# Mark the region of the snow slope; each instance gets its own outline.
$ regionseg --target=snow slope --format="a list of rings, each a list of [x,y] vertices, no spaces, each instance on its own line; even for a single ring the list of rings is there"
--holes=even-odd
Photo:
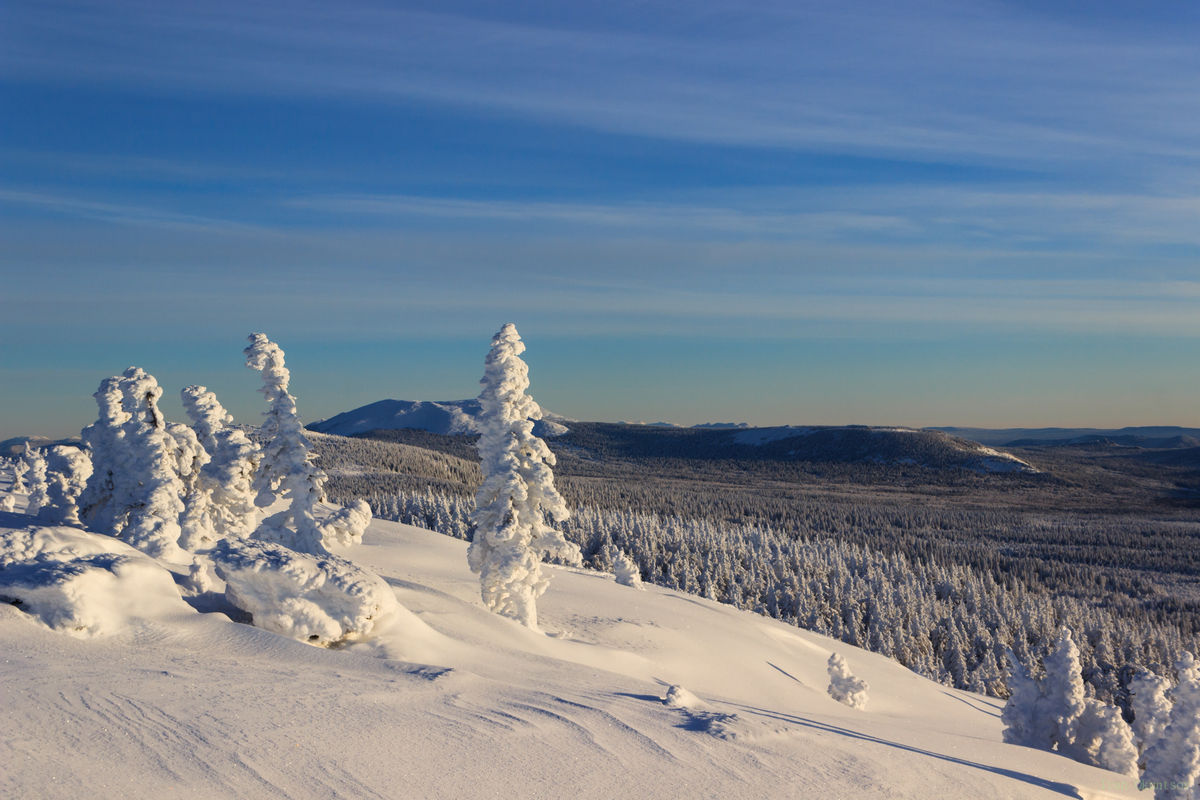
[[[381,627],[374,639],[335,650],[314,647],[230,620],[213,594],[191,598],[188,613],[164,613],[149,602],[144,614],[126,613],[118,630],[84,639],[53,631],[13,605],[0,604],[0,796],[47,798],[234,798],[737,797],[1089,798],[1138,796],[1134,781],[1057,756],[1001,743],[998,701],[933,684],[883,657],[720,604],[652,586],[641,591],[618,585],[610,575],[550,566],[552,585],[539,604],[542,634],[485,611],[466,563],[464,542],[400,524],[375,521],[360,544],[340,554],[381,575],[407,611]],[[850,709],[827,696],[826,661],[835,649],[871,687],[866,711]],[[21,514],[0,513],[0,530],[23,529],[33,521]]]

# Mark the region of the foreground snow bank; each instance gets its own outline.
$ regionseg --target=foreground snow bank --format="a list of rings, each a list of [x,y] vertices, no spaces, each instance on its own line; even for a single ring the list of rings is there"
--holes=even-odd
[[[254,625],[289,637],[323,646],[334,646],[366,638],[381,620],[398,614],[398,604],[391,588],[379,577],[338,556],[299,553],[279,544],[263,541],[243,541],[221,540],[211,553],[218,576],[226,582],[226,597],[235,606],[251,614]]]
[[[52,628],[81,637],[117,633],[133,619],[195,613],[182,599],[169,572],[148,556],[114,538],[67,527],[33,527],[25,529],[0,529],[0,595]]]

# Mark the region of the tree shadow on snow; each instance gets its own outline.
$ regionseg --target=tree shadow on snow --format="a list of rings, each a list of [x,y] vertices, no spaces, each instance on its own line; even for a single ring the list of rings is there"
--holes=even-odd
[[[975,702],[946,691],[941,692],[949,698],[954,699],[962,703],[975,710],[993,717],[1000,718],[1001,714],[995,705],[982,701]]]
[[[803,727],[887,746],[995,774],[1061,794],[1065,796],[1082,800],[1082,796],[1074,785],[1048,780],[1034,775],[936,752],[890,740],[831,724],[779,712],[734,703],[729,704],[748,713]]]

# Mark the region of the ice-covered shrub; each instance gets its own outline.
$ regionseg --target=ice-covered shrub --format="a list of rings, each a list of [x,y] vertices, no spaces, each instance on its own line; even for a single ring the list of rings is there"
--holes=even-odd
[[[279,544],[262,540],[219,540],[210,554],[218,576],[226,582],[226,597],[235,606],[249,613],[255,625],[295,639],[323,646],[335,646],[366,637],[381,619],[395,612],[399,607],[392,590],[381,578],[337,556],[299,553]]]
[[[855,709],[865,709],[867,703],[869,686],[865,681],[853,675],[841,654],[832,652],[827,662],[827,669],[830,681],[827,691],[835,700]]]
[[[264,384],[261,390],[269,405],[261,431],[264,443],[260,461],[253,483],[256,505],[265,509],[280,500],[287,501],[287,506],[266,519],[254,534],[255,538],[281,543],[292,549],[313,554],[326,553],[333,544],[358,542],[370,519],[369,507],[360,502],[333,514],[323,523],[318,523],[314,510],[315,504],[325,499],[325,474],[315,466],[310,443],[304,433],[294,397],[289,394],[290,373],[285,364],[283,350],[263,334],[256,333],[249,336],[250,344],[245,350],[247,366],[260,372]]]
[[[252,533],[257,524],[257,515],[252,484],[259,457],[259,448],[240,430],[230,426],[234,418],[221,406],[214,393],[201,386],[192,385],[182,390],[181,398],[199,445],[207,455],[207,461],[201,464],[189,491],[182,526],[183,532],[181,542],[187,550],[209,547],[219,538],[244,538]]]
[[[476,507],[471,519],[475,531],[468,552],[469,567],[480,575],[482,600],[489,609],[532,628],[537,628],[536,601],[549,585],[540,565],[543,557],[549,556],[568,563],[580,563],[579,549],[551,526],[566,519],[569,511],[555,487],[551,468],[556,459],[542,440],[533,434],[533,421],[542,417],[541,409],[528,394],[528,366],[519,358],[525,347],[511,322],[494,335],[481,382],[478,450],[484,479],[476,494]]]
[[[118,632],[132,619],[193,613],[181,598],[170,573],[144,554],[113,538],[65,527],[0,530],[0,595],[54,629],[83,636]]]

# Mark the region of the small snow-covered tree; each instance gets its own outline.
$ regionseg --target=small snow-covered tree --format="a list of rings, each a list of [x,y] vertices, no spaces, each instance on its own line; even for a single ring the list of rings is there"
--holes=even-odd
[[[258,521],[252,484],[259,457],[259,448],[240,430],[230,426],[234,419],[220,404],[214,393],[201,386],[192,385],[182,390],[181,397],[185,411],[190,419],[198,442],[209,458],[202,464],[191,489],[183,522],[183,544],[188,549],[211,546],[218,538],[245,538],[252,533]]]
[[[261,433],[264,443],[260,462],[253,483],[258,508],[267,508],[280,500],[287,500],[287,506],[266,519],[254,535],[259,538],[277,542],[298,551],[314,554],[327,553],[331,544],[358,542],[371,518],[369,506],[361,499],[319,525],[314,512],[315,504],[325,500],[325,474],[315,465],[310,443],[304,433],[294,397],[289,393],[290,373],[285,364],[284,351],[261,332],[249,335],[250,344],[245,350],[247,366],[260,372],[264,384],[261,392],[269,403]]]
[[[1045,677],[1038,681],[1032,679],[1013,653],[1009,651],[1009,682],[1010,696],[1002,712],[1004,742],[1056,751],[1074,760],[1130,776],[1136,775],[1137,752],[1132,731],[1117,709],[1085,695],[1079,661],[1079,652],[1068,629],[1063,628],[1054,651],[1044,659]]]
[[[92,472],[92,464],[87,454],[78,448],[58,445],[47,449],[44,470],[44,493],[37,514],[39,520],[47,523],[77,526],[81,524],[77,506],[78,500]]]
[[[1137,746],[1143,751],[1156,740],[1166,726],[1170,715],[1171,703],[1166,695],[1171,685],[1167,679],[1148,671],[1143,671],[1132,679],[1129,684],[1131,705],[1133,713],[1132,726]]]
[[[1007,652],[1008,664],[1008,687],[1010,694],[1001,714],[1001,719],[1004,725],[1003,740],[1007,743],[1035,747],[1045,747],[1043,743],[1039,741],[1035,721],[1040,693],[1038,683],[1023,666],[1010,648]]]
[[[17,458],[12,461],[13,478],[12,491],[23,493],[29,491],[24,481],[28,471],[28,465],[23,458]]]
[[[1085,695],[1081,673],[1078,649],[1073,640],[1070,630],[1064,627],[1055,648],[1043,661],[1046,673],[1041,682],[1037,714],[1038,727],[1049,735],[1050,741],[1037,746],[1047,749],[1055,748],[1067,757],[1087,763],[1087,757],[1076,745],[1078,723],[1085,709]]]
[[[1165,726],[1144,751],[1145,769],[1141,786],[1153,787],[1155,800],[1194,800],[1198,795],[1200,775],[1200,665],[1191,653],[1186,653],[1176,664],[1178,682],[1172,693],[1172,704]]]
[[[476,508],[471,517],[474,533],[468,552],[469,567],[480,575],[482,600],[490,610],[537,629],[536,601],[549,585],[539,563],[545,555],[570,563],[580,563],[579,549],[551,525],[567,520],[569,511],[554,485],[552,469],[556,458],[542,440],[533,434],[533,421],[541,418],[541,409],[527,393],[529,385],[528,368],[519,355],[526,349],[514,325],[509,322],[493,338],[481,384],[478,450],[484,479],[476,494]]]
[[[48,503],[47,464],[42,450],[34,448],[26,441],[22,460],[26,467],[25,475],[27,480],[28,499],[26,509],[26,513],[32,516],[37,516],[44,505]]]
[[[614,576],[617,583],[637,589],[644,589],[640,570],[631,558],[618,548],[612,559]]]
[[[1102,703],[1094,698],[1087,698],[1081,715],[1076,726],[1076,738],[1073,744],[1075,749],[1080,756],[1077,760],[1114,772],[1133,777],[1137,776],[1138,751],[1135,745],[1133,732],[1116,707]]]
[[[827,669],[830,681],[827,692],[836,700],[854,709],[865,709],[867,703],[869,686],[867,682],[853,675],[844,659],[839,653],[833,652],[827,662]]]

